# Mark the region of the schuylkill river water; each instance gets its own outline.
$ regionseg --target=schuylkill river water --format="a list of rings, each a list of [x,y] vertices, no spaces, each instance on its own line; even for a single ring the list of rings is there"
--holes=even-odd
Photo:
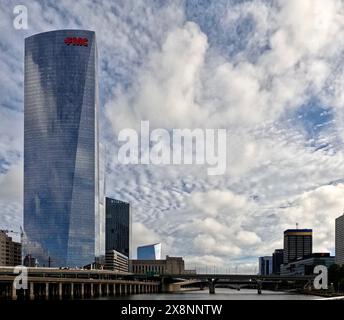
[[[257,295],[257,290],[247,289],[243,289],[239,291],[230,289],[220,288],[216,288],[216,294],[209,294],[208,290],[200,291],[194,291],[184,292],[172,294],[142,294],[118,297],[105,297],[101,299],[107,299],[140,300],[310,300],[321,299],[320,297],[307,295],[289,294],[290,293],[267,291],[263,291],[261,295]]]

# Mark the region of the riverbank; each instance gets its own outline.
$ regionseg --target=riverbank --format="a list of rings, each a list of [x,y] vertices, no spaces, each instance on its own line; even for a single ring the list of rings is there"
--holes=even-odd
[[[297,290],[296,293],[299,294],[304,295],[317,296],[319,297],[333,299],[344,300],[344,294],[342,293],[338,293],[330,292],[322,290]]]

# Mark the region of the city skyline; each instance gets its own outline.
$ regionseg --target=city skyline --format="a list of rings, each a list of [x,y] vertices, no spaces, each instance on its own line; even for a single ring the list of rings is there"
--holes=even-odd
[[[95,30],[98,36],[100,85],[101,141],[107,146],[107,195],[131,203],[133,210],[133,249],[140,244],[161,242],[168,254],[185,256],[188,265],[242,265],[241,270],[254,270],[257,258],[282,247],[281,232],[299,223],[300,228],[312,228],[314,232],[314,251],[334,253],[334,221],[343,211],[344,186],[343,115],[341,91],[344,84],[341,59],[342,43],[342,20],[337,17],[344,14],[343,4],[335,1],[322,2],[292,1],[278,5],[267,1],[251,2],[229,1],[203,2],[197,5],[195,1],[150,2],[146,11],[142,2],[111,4],[105,1],[92,5],[88,1],[68,7],[62,4],[49,10],[38,1],[23,1],[31,17],[28,30],[14,30],[12,23],[12,6],[4,7],[0,14],[3,28],[10,31],[0,33],[0,43],[5,49],[1,58],[0,72],[8,78],[0,89],[0,192],[1,228],[18,229],[22,224],[23,152],[23,68],[24,38],[40,32],[64,28]],[[116,134],[123,128],[137,128],[142,120],[149,120],[153,128],[227,128],[229,132],[229,156],[226,174],[218,177],[207,176],[203,167],[187,166],[122,165],[116,162]],[[318,29],[319,22],[326,27]],[[332,41],[335,33],[337,41]]]

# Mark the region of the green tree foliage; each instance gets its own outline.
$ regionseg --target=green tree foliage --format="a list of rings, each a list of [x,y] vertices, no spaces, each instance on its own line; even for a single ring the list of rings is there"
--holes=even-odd
[[[338,291],[344,292],[344,265],[340,266],[335,264],[331,266],[330,266],[328,275],[329,277],[329,282],[330,284],[333,283],[335,290]]]

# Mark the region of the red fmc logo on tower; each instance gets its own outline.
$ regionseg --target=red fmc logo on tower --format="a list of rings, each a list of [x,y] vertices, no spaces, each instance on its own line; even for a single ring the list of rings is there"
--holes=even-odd
[[[88,46],[88,39],[86,38],[72,37],[68,37],[64,39],[64,43],[68,45],[79,46]]]

